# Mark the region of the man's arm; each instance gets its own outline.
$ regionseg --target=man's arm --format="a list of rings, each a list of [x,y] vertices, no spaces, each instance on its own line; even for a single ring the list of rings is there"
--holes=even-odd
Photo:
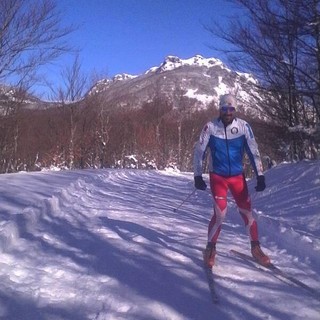
[[[204,127],[201,132],[199,140],[196,143],[194,149],[193,167],[194,171],[194,176],[201,176],[203,172],[203,161],[205,157],[205,154],[206,150],[210,137],[210,123],[209,123],[204,126]]]
[[[258,149],[258,145],[257,144],[252,130],[249,124],[247,122],[245,125],[246,149],[246,151],[250,160],[252,166],[257,177],[258,176],[263,175],[263,168],[260,153]]]
[[[263,172],[263,168],[260,153],[252,130],[248,123],[247,122],[245,126],[246,134],[246,151],[249,157],[251,164],[254,169],[257,179],[257,185],[255,188],[257,192],[263,191],[266,188],[265,179]]]

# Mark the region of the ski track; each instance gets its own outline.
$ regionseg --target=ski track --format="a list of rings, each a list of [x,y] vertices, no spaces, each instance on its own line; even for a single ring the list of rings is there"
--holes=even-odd
[[[193,174],[129,170],[89,170],[69,180],[60,186],[56,179],[50,195],[40,174],[30,175],[29,180],[34,183],[39,180],[43,189],[33,189],[37,202],[31,196],[20,200],[19,210],[10,215],[1,210],[0,232],[1,268],[0,319],[100,319],[176,320],[195,319],[247,319],[293,319],[319,320],[320,302],[302,289],[285,283],[266,271],[260,270],[229,253],[232,248],[246,253],[250,251],[246,232],[232,199],[218,245],[217,265],[214,269],[217,291],[221,300],[218,305],[212,305],[202,264],[201,252],[206,242],[206,228],[212,212],[211,193],[198,191],[176,213],[172,212],[193,189]],[[254,211],[258,220],[263,247],[277,265],[320,292],[319,226],[312,225],[312,231],[303,230],[299,214],[291,214],[289,194],[295,194],[301,202],[300,208],[302,212],[319,207],[319,186],[320,172],[316,177],[312,166],[307,164],[307,170],[301,171],[294,177],[286,165],[282,171],[284,186],[275,183],[280,166],[267,173],[267,180],[271,185],[270,189],[254,198]],[[298,182],[306,180],[313,182],[309,193]],[[4,192],[4,208],[10,208],[9,193]],[[286,184],[291,185],[291,190],[286,190]],[[254,181],[248,185],[253,189]],[[9,178],[5,181],[14,184]],[[309,222],[315,218],[310,215]],[[48,196],[41,198],[42,193]]]

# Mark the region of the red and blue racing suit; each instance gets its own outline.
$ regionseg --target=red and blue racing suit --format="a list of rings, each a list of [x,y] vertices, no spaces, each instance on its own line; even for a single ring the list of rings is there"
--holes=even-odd
[[[209,173],[211,190],[214,200],[214,213],[209,224],[208,231],[208,242],[216,243],[227,211],[227,194],[229,189],[234,198],[249,234],[251,241],[258,241],[258,231],[257,224],[252,214],[251,207],[251,202],[245,178],[243,172],[243,156],[246,151],[256,175],[262,175],[262,164],[257,144],[250,126],[247,122],[236,117],[226,128],[219,117],[205,125],[201,133],[200,138],[195,147],[194,158],[194,176],[198,176],[202,175],[203,165],[203,161],[205,157],[207,148],[209,149]]]

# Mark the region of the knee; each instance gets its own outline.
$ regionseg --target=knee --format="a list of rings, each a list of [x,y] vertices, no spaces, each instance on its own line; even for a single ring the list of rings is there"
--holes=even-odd
[[[216,219],[221,221],[224,220],[224,219],[226,215],[227,210],[227,206],[222,207],[220,206],[216,203],[214,207],[214,211],[215,213]]]

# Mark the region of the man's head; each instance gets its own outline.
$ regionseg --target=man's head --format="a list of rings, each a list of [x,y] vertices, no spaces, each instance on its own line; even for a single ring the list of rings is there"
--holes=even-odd
[[[230,95],[232,94],[221,95],[219,105],[220,117],[225,126],[229,124],[233,121],[237,105],[237,101],[235,97],[236,96]]]

